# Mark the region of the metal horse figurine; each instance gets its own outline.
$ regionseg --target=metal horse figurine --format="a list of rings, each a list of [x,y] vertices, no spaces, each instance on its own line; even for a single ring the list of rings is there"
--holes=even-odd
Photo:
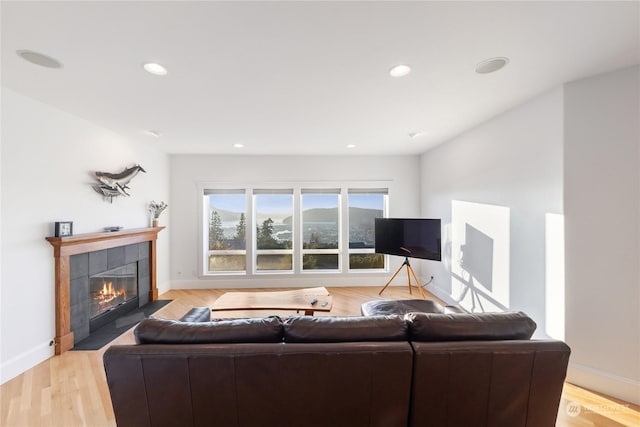
[[[94,190],[100,194],[102,194],[105,199],[108,198],[111,203],[113,198],[120,195],[129,196],[126,190],[128,188],[128,183],[140,172],[147,173],[141,166],[136,164],[132,167],[124,169],[121,173],[94,172],[99,183],[93,185]]]

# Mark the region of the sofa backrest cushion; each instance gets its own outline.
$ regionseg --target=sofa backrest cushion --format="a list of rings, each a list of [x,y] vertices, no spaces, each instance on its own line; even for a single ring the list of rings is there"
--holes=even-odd
[[[313,342],[317,343],[326,342],[400,341],[407,340],[407,324],[401,316],[392,315],[390,316],[375,316],[337,317],[333,316],[321,317],[306,316],[292,317],[285,320],[283,324],[284,330],[284,342],[299,343]]]
[[[535,322],[523,312],[506,312],[502,313],[460,313],[452,314],[430,313],[409,313],[405,315],[409,331],[409,339],[413,341],[435,341],[496,340],[526,340],[531,338],[537,326]]]
[[[196,344],[219,343],[270,343],[281,342],[283,336],[281,319],[275,316],[264,318],[252,318],[224,320],[209,322],[185,322],[173,320],[151,318],[142,320],[134,331],[137,344]]]

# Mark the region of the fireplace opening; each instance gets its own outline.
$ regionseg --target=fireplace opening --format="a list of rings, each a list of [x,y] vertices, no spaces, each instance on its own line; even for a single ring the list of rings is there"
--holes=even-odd
[[[133,309],[138,307],[138,282],[137,261],[91,276],[89,282],[89,312],[90,330],[92,331]]]

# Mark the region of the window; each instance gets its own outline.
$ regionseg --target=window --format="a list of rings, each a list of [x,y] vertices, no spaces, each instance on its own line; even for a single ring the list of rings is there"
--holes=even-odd
[[[301,198],[302,222],[302,271],[319,270],[329,270],[338,271],[340,264],[339,250],[340,246],[340,189],[331,190],[302,190]]]
[[[387,195],[387,189],[350,189],[348,194],[349,220],[349,270],[359,270],[384,269],[384,255],[375,253],[375,218],[379,218],[386,217]]]
[[[244,190],[207,190],[204,197],[208,220],[207,229],[207,235],[208,249],[206,267],[206,272],[242,272],[246,270],[246,196]]]
[[[256,251],[256,271],[293,271],[293,265],[293,200],[293,190],[254,190],[254,199],[256,232],[254,240]]]
[[[203,188],[202,274],[209,275],[242,274],[247,275],[290,274],[310,274],[314,273],[339,274],[377,272],[385,269],[385,255],[375,253],[375,218],[386,216],[388,200],[387,189],[372,188],[356,189],[346,186],[322,188],[311,185],[302,186],[292,183],[289,187],[261,188],[248,187],[231,189],[222,184],[223,188]]]

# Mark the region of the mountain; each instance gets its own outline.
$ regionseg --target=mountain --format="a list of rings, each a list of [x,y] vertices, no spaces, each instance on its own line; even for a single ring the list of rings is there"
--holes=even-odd
[[[349,219],[351,227],[360,228],[373,228],[375,218],[383,218],[383,210],[361,208],[353,207],[349,207]]]
[[[378,218],[383,216],[383,210],[349,207],[349,219],[351,228],[372,228],[374,223],[374,218]],[[337,208],[315,208],[304,211],[304,216],[305,220],[313,222],[328,222],[335,221],[337,217]],[[210,216],[213,211],[217,211],[223,223],[237,223],[240,219],[241,213],[210,207]],[[292,216],[288,216],[281,221],[285,224],[290,224],[292,220]]]
[[[332,222],[337,221],[338,215],[337,208],[315,208],[303,211],[304,220],[312,222]],[[293,217],[288,217],[284,220],[286,223],[290,223]]]
[[[383,210],[349,207],[349,216],[350,226],[358,228],[373,227],[374,219],[383,216]],[[337,217],[337,208],[315,208],[304,211],[304,219],[313,222],[326,222],[335,221]],[[283,220],[283,223],[290,224],[292,220],[291,215]]]
[[[211,207],[210,208],[210,219],[213,212],[216,211],[220,217],[222,223],[228,223],[232,222],[235,223],[239,222],[241,213],[229,211],[217,208]]]

